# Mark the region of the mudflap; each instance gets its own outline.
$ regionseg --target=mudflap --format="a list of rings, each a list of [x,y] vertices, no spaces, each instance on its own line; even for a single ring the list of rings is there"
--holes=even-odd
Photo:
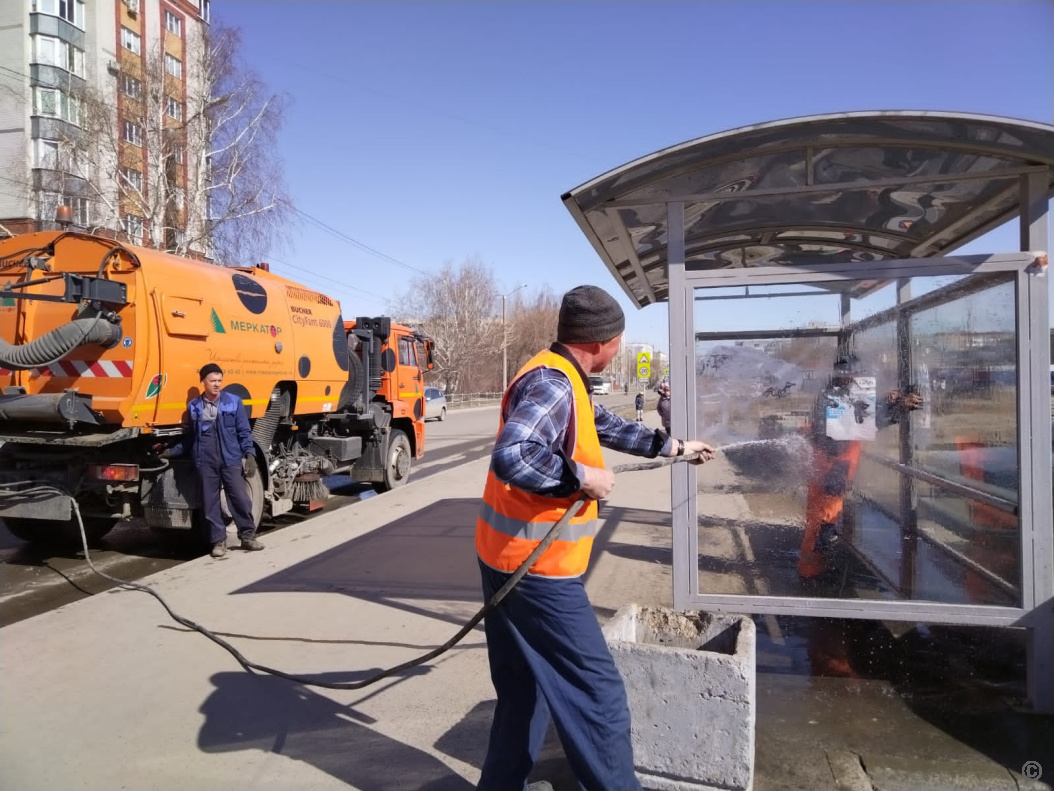
[[[355,461],[350,474],[351,480],[358,482],[383,482],[387,463],[390,432],[385,431],[378,441],[369,441],[363,444],[363,455]]]
[[[72,484],[68,471],[49,467],[41,467],[29,471],[7,467],[0,469],[0,518],[64,521],[71,519],[73,513],[71,492]]]
[[[183,460],[174,460],[168,469],[156,476],[148,489],[144,487],[142,503],[146,522],[150,527],[189,530],[194,528],[194,511],[200,507],[200,496],[199,479],[191,463]]]
[[[13,518],[55,521],[68,521],[73,517],[72,497],[55,492],[20,493],[15,489],[0,496],[0,518]]]

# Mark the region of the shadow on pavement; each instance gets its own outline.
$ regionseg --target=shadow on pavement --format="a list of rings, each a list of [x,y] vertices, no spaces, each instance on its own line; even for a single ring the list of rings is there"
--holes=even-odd
[[[466,621],[477,604],[482,606],[482,594],[474,547],[475,522],[480,502],[474,498],[441,500],[390,523],[235,591],[239,593],[290,591],[339,593],[459,625]],[[412,601],[468,603],[471,607],[459,607],[448,613],[430,604],[415,605]]]
[[[479,702],[465,717],[438,740],[434,746],[445,754],[481,769],[485,758],[496,700]],[[551,724],[545,742],[529,778],[529,782],[544,780],[552,784],[555,791],[577,791],[578,785],[555,731]]]
[[[309,764],[357,789],[384,789],[394,791],[469,791],[473,786],[431,755],[372,730],[361,723],[371,719],[306,688],[280,679],[240,673],[218,673],[211,679],[216,688],[200,708],[206,719],[198,735],[198,746],[205,754],[257,749],[272,752]],[[349,681],[363,674],[318,674],[319,681]]]

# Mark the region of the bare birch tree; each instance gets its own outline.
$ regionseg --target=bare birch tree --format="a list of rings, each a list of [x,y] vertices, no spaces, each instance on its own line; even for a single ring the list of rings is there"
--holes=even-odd
[[[252,265],[269,249],[284,242],[293,213],[275,140],[284,115],[284,98],[268,92],[261,80],[239,60],[239,33],[231,28],[213,27],[186,42],[186,64],[157,45],[141,58],[123,57],[114,90],[90,88],[78,95],[80,131],[61,142],[61,168],[81,178],[92,203],[92,226],[122,232],[144,245],[184,255],[200,255],[227,265]]]
[[[502,387],[502,340],[507,344],[510,377],[537,352],[547,347],[555,340],[560,300],[547,285],[532,296],[517,291],[507,305],[504,326],[501,315],[501,293],[497,286],[493,272],[476,258],[468,258],[456,267],[447,262],[438,273],[414,279],[406,293],[397,300],[398,312],[408,322],[429,334],[436,342],[436,366],[429,378],[449,393],[497,392]]]
[[[434,339],[436,344],[434,377],[447,393],[463,393],[493,390],[500,379],[501,322],[494,309],[499,296],[492,271],[476,258],[470,256],[456,268],[448,261],[437,274],[416,278],[398,302],[400,312]]]
[[[517,294],[508,313],[507,325],[509,372],[510,379],[532,357],[538,352],[549,347],[556,338],[561,296],[554,293],[547,284],[532,295],[521,297]]]

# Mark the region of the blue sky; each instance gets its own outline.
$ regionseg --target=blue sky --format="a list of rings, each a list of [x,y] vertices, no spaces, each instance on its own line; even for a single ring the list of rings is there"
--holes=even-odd
[[[416,273],[389,260],[428,272],[475,255],[494,270],[500,287],[550,285],[557,294],[580,283],[595,283],[617,293],[627,311],[627,341],[669,346],[665,305],[634,310],[559,200],[561,194],[609,169],[669,145],[742,125],[814,113],[878,109],[958,110],[1054,122],[1054,2],[979,2],[507,2],[248,2],[215,0],[213,18],[242,29],[245,60],[273,89],[292,98],[280,142],[289,186],[298,208],[387,257],[379,257],[306,223],[295,232],[291,248],[270,256],[276,271],[339,297],[346,316],[385,313]],[[975,252],[1017,249],[1015,228],[969,246]]]

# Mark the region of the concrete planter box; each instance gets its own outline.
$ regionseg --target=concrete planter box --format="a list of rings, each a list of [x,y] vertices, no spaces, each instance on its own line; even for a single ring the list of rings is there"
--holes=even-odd
[[[626,686],[632,720],[632,738],[637,775],[644,788],[659,791],[703,791],[707,789],[750,791],[753,779],[756,711],[755,656],[755,626],[749,617],[642,607],[632,603],[621,608],[602,630]]]

